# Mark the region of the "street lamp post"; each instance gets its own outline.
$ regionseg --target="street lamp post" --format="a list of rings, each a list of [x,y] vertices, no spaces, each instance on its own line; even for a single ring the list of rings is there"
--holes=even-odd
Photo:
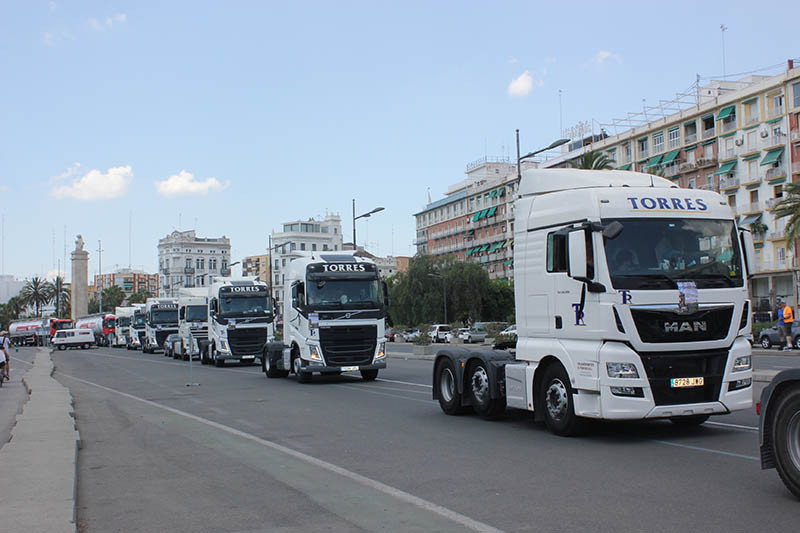
[[[384,210],[384,207],[377,207],[370,211],[361,215],[356,216],[356,212],[355,199],[353,199],[352,202],[353,228],[353,246],[354,252],[357,251],[356,238],[356,220],[362,218],[367,218],[376,213]]]
[[[443,311],[444,317],[444,324],[448,324],[447,317],[447,310],[446,287],[446,277],[443,269],[441,275],[437,274],[429,274],[428,273],[429,277],[435,278],[442,279],[443,283],[443,293],[444,307]]]
[[[102,251],[101,240],[98,240],[98,246],[99,274],[99,278],[98,280],[100,285],[99,292],[99,311],[101,314],[103,309],[102,302],[102,294],[104,285],[102,275]]]
[[[520,156],[519,139],[519,129],[516,129],[516,139],[517,161],[517,167],[518,179],[521,179],[521,161],[543,152],[547,151],[562,145],[569,142],[571,140],[566,138],[559,139],[553,142],[548,146],[544,148],[531,152],[523,156]]]

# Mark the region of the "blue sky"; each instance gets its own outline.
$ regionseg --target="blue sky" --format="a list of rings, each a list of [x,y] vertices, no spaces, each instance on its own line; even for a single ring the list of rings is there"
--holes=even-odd
[[[604,122],[691,86],[696,76],[722,75],[721,23],[726,24],[726,73],[745,72],[800,56],[797,21],[784,2],[627,3],[449,2],[68,2],[56,1],[2,2],[0,8],[0,195],[5,222],[4,271],[21,277],[48,273],[63,254],[65,224],[68,250],[79,232],[93,251],[102,239],[104,271],[128,264],[128,218],[133,215],[132,265],[155,272],[157,240],[175,229],[197,229],[202,236],[230,236],[233,259],[264,252],[269,231],[288,219],[341,213],[345,235],[351,235],[351,198],[356,198],[359,212],[383,205],[387,210],[358,225],[358,241],[379,254],[413,255],[414,213],[426,203],[428,186],[437,200],[449,185],[463,178],[465,164],[481,156],[513,155],[514,128],[520,128],[523,152],[538,148],[559,137],[558,89],[563,90],[564,126],[593,118]],[[98,268],[92,253],[90,275]]]

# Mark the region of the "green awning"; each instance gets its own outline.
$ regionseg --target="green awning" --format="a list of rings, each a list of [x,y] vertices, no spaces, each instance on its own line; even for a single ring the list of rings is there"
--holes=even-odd
[[[684,148],[684,151],[689,151],[694,150],[698,147],[697,146],[696,144]]]
[[[668,130],[668,132],[671,132],[679,129],[679,126],[673,126],[675,127],[670,127]]]
[[[773,186],[776,185],[783,183],[786,181],[786,178],[784,177],[781,178],[776,180],[769,180],[768,183]]]
[[[759,158],[760,156],[760,154],[755,154],[743,158],[744,161],[748,161]]]
[[[665,155],[663,160],[661,164],[666,165],[672,163],[677,157],[680,152],[680,148]]]
[[[744,131],[748,131],[759,127],[761,125],[759,124],[754,124],[754,125],[743,128]]]
[[[709,114],[704,115],[700,118],[703,120],[710,118],[713,118],[714,114],[713,113],[709,113]]]
[[[486,217],[489,217],[494,216],[497,210],[497,206],[494,206],[489,209],[486,215]]]
[[[465,257],[471,255],[473,251],[473,249],[471,249],[466,252]]]
[[[662,158],[662,155],[657,155],[650,159],[649,163],[647,164],[645,168],[653,168],[658,166]]]
[[[480,211],[475,213],[473,218],[473,222],[477,222],[481,217],[481,215],[483,212],[484,211]]]
[[[684,126],[696,125],[696,120],[691,120],[693,121],[688,121],[684,123]]]
[[[499,188],[499,192],[498,196],[502,197],[505,196],[506,192],[505,188],[501,188],[500,190]]]
[[[488,244],[486,244],[482,246],[479,251],[481,252],[486,251],[489,247],[490,245]]]
[[[773,164],[779,160],[783,153],[785,147],[780,147],[771,150],[766,154],[760,164],[760,166],[764,166],[768,165]]]
[[[716,143],[716,142],[715,138],[714,140],[706,141],[701,144],[704,146],[711,145]]]
[[[732,132],[720,135],[719,137],[721,138],[725,138],[730,137],[736,134],[738,132],[734,131]]]
[[[735,167],[737,163],[738,162],[734,160],[723,164],[715,174],[716,175],[720,175],[732,173],[732,172]]]
[[[501,242],[496,242],[492,244],[488,251],[490,252],[494,252],[496,250],[502,245],[503,241],[499,241]]]
[[[742,104],[749,104],[758,100],[758,97],[754,97],[743,101]]]
[[[740,227],[749,225],[761,218],[762,214],[758,213],[759,214],[751,214],[744,217],[739,224]]]
[[[760,188],[761,184],[759,178],[759,182],[753,184],[746,187],[747,190],[752,190]]]
[[[511,260],[507,260],[504,264],[504,266],[508,266],[512,264],[513,263],[513,259],[509,259]]]
[[[497,194],[497,191],[495,190],[491,190],[489,194],[489,198],[495,198]]]
[[[630,169],[632,165],[633,164],[629,163],[627,164],[622,166],[617,169],[621,170],[630,170]]]
[[[765,122],[766,124],[770,124],[775,123],[781,121],[783,117],[778,117],[776,118]]]
[[[717,120],[721,120],[725,119],[729,117],[734,113],[735,109],[735,105],[731,105],[726,107],[721,110],[717,116]]]

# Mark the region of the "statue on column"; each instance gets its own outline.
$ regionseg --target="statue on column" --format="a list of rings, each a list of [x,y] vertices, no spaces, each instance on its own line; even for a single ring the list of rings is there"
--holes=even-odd
[[[79,233],[75,242],[75,251],[83,251],[84,249],[84,241],[81,235]]]

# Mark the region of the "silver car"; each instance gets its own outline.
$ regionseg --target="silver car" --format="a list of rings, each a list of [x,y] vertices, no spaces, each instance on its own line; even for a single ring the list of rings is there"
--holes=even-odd
[[[487,332],[485,330],[477,328],[470,328],[463,332],[458,336],[466,343],[481,343],[485,342],[487,336]]]

